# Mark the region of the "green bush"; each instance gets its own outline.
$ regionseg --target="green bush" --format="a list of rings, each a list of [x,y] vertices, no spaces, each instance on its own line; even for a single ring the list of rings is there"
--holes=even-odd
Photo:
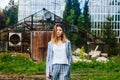
[[[71,67],[73,71],[74,70],[85,69],[85,68],[89,69],[93,69],[94,67],[94,69],[103,70],[112,70],[116,71],[117,69],[117,71],[120,70],[119,63],[120,65],[120,61],[118,60],[119,58],[118,56],[114,61],[114,57],[113,60],[111,57],[109,61],[109,62],[106,63],[94,61],[90,62],[81,62],[73,63]]]
[[[120,66],[119,68],[120,64],[120,59],[119,61],[120,57],[118,56],[113,56],[115,57],[110,57],[108,62],[106,63],[93,61],[91,62],[81,62],[73,63],[71,67],[71,70],[72,74],[73,74],[71,79],[69,80],[120,80],[120,76],[119,78],[120,72]]]
[[[1,55],[0,58],[0,71],[6,73],[11,73],[15,74],[13,73],[18,74],[32,74],[39,73],[45,71],[45,64],[43,62],[39,63],[41,62],[36,62],[36,63],[30,59],[30,58],[19,55],[15,56],[11,54],[3,54],[5,55]]]
[[[109,54],[110,53],[112,55],[118,55],[120,50],[120,48],[118,47],[113,47],[115,48],[110,48]]]

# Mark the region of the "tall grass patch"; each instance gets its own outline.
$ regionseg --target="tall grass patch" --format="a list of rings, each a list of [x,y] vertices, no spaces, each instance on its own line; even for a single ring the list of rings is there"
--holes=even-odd
[[[15,74],[13,73],[18,74],[32,74],[39,73],[45,71],[45,64],[43,62],[39,63],[41,62],[37,62],[31,61],[33,60],[29,58],[24,56],[18,55],[17,56],[10,54],[3,54],[5,55],[1,55],[0,58],[0,71],[6,73],[11,73]]]

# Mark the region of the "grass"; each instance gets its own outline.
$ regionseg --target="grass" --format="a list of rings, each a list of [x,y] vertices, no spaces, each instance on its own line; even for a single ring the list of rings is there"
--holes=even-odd
[[[119,63],[120,65],[120,61],[119,59],[120,57],[113,56],[115,57],[110,57],[109,59],[110,61],[106,63],[99,62],[93,61],[89,63],[85,62],[81,62],[73,63],[71,67],[72,77],[70,80],[120,80],[120,76],[119,78],[120,74],[120,67]]]
[[[91,62],[82,62],[72,63],[71,70],[71,74],[72,72],[71,79],[69,80],[120,80],[120,59],[119,61],[120,57],[119,56],[109,57],[109,62],[105,63],[93,61]],[[30,75],[42,73],[45,74],[45,70],[46,64],[45,66],[45,61],[41,62],[35,62],[30,59],[30,58],[18,55],[16,56],[9,54],[3,54],[5,55],[0,55],[0,72],[1,72],[5,74],[13,74]]]
[[[38,63],[33,62],[30,58],[19,55],[15,56],[10,54],[4,54],[6,55],[1,55],[0,58],[0,72],[7,73],[8,74],[12,74],[10,73],[15,74],[29,74],[27,75],[32,74],[41,73],[45,72],[45,62],[36,62]]]

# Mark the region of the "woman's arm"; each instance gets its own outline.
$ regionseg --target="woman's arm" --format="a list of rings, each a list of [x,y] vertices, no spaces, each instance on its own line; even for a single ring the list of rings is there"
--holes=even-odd
[[[69,40],[68,45],[68,55],[69,53],[68,58],[69,65],[71,65],[72,61],[72,53],[71,46],[71,42]]]
[[[46,74],[50,73],[49,72],[50,60],[50,43],[48,43],[47,53],[46,60]]]

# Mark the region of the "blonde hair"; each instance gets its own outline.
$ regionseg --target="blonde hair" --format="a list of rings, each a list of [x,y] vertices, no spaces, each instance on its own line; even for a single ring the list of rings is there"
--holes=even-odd
[[[64,29],[62,25],[58,23],[59,24],[54,25],[53,32],[52,30],[51,40],[53,43],[57,43],[57,38],[56,33],[57,35],[56,31],[57,33],[57,27],[61,27],[62,28],[62,32],[61,39],[63,43],[66,42],[67,39],[65,35]]]

